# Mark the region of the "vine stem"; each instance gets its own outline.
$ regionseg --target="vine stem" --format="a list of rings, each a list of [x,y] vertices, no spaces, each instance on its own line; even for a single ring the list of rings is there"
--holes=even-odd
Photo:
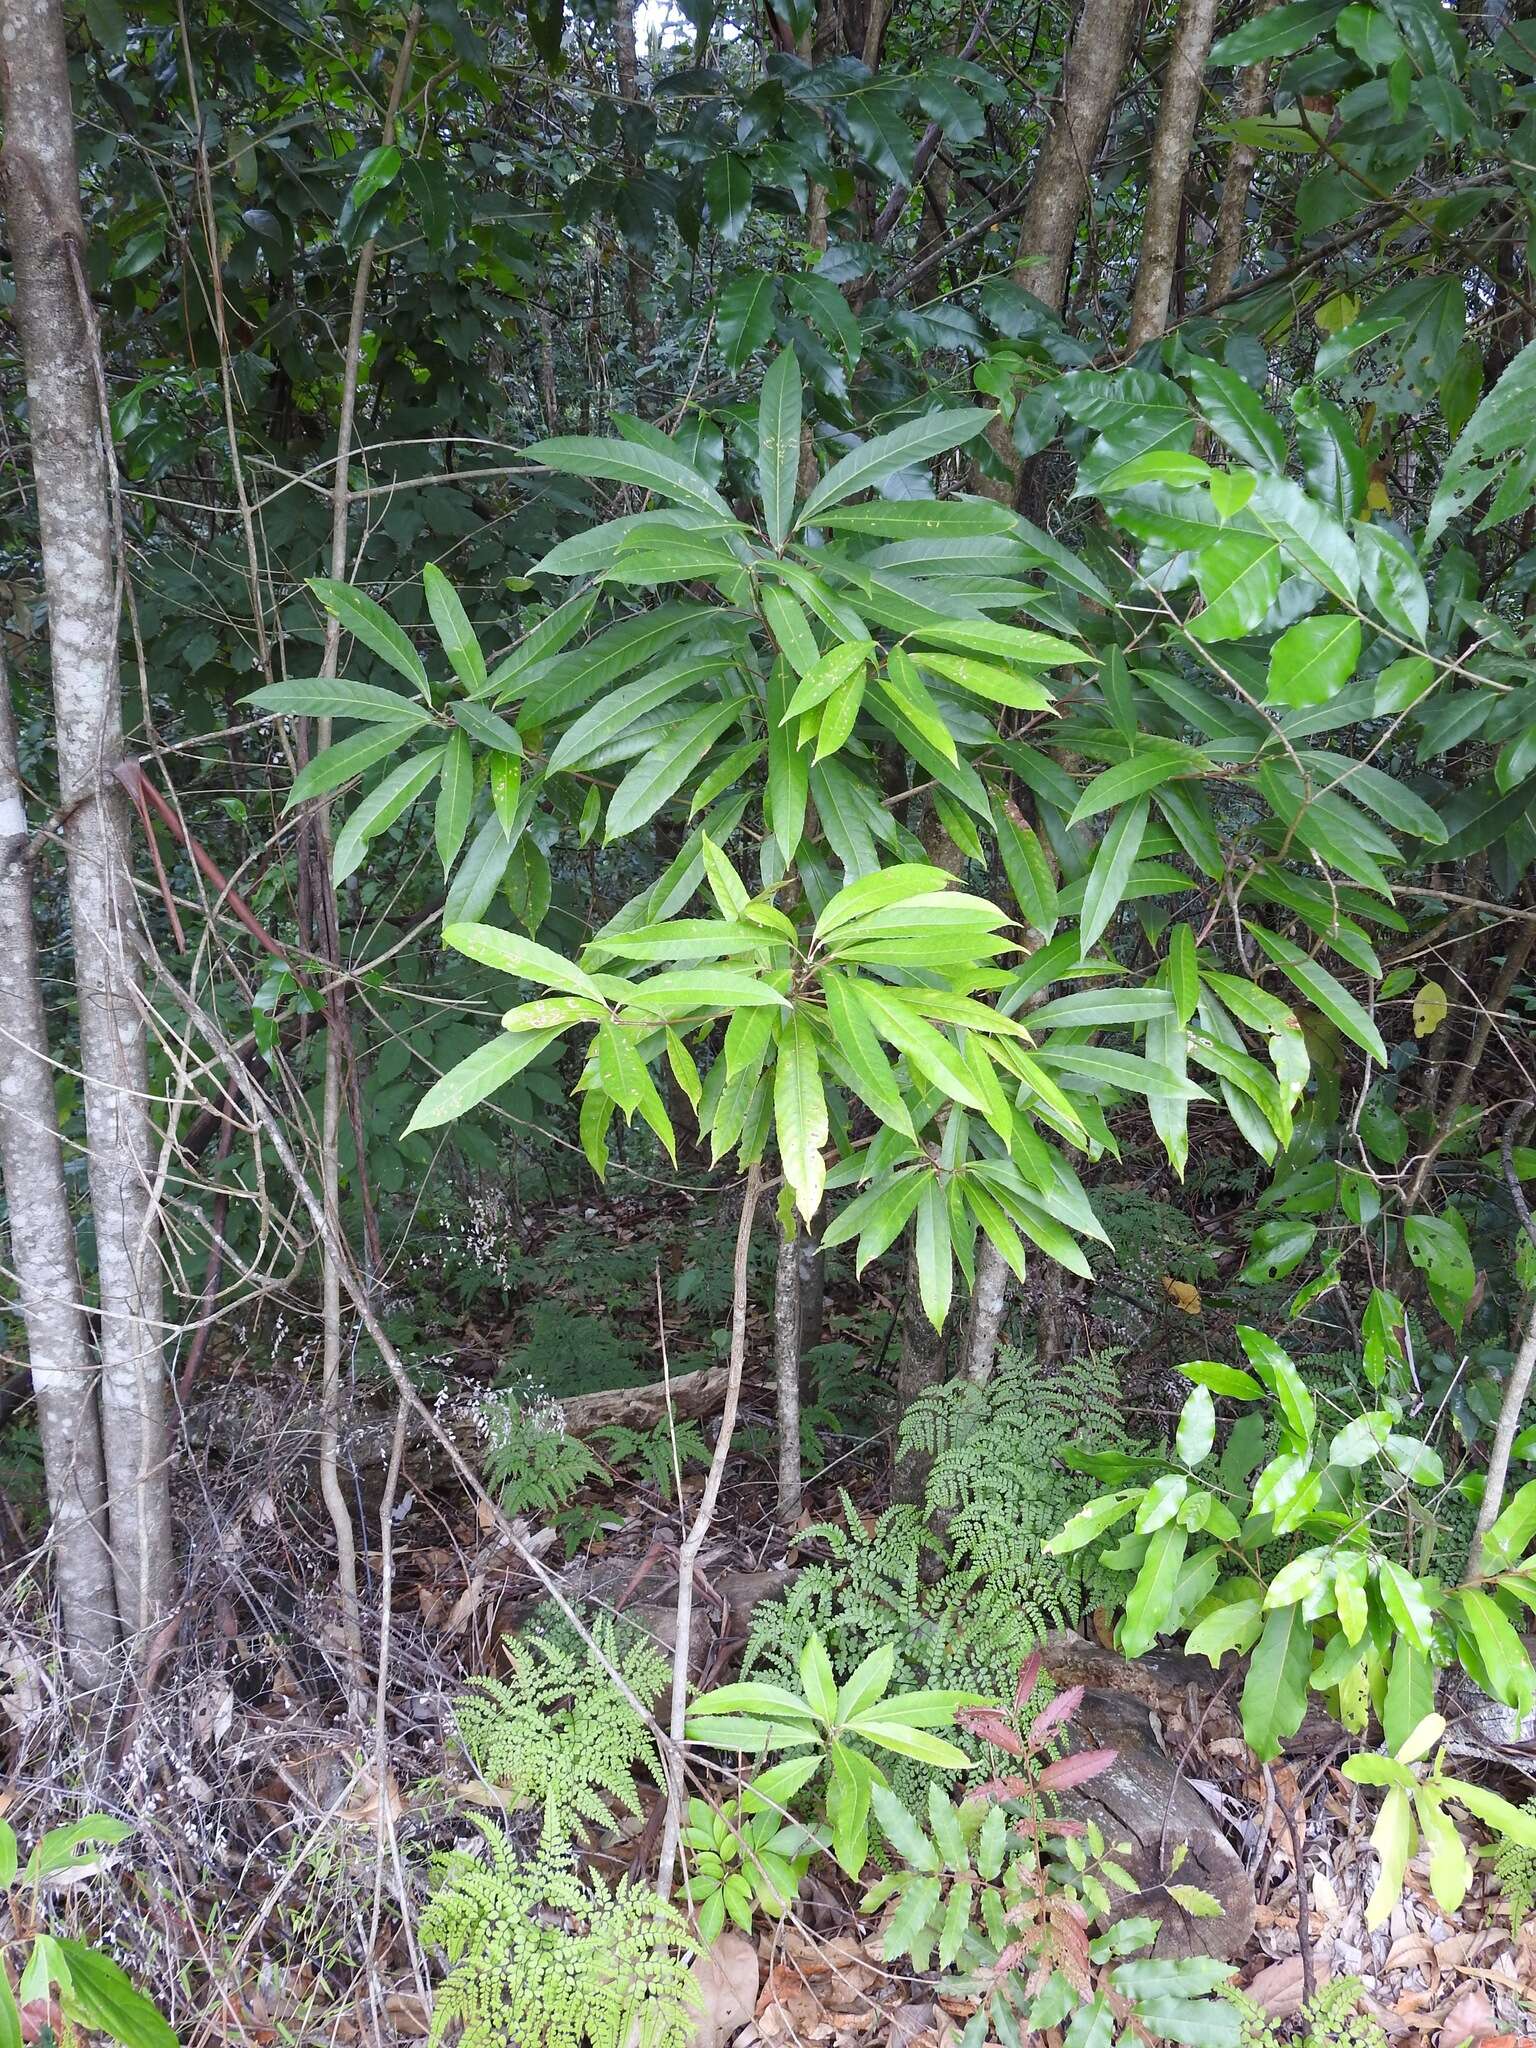
[[[731,1331],[726,1394],[717,1439],[697,1513],[680,1549],[669,1725],[669,1738],[674,1757],[681,1756],[685,1730],[695,1568],[713,1520],[733,1437],[745,1360],[750,1238],[762,1187],[761,1167],[755,1163],[748,1170],[735,1248]],[[681,1774],[676,1770],[667,1772],[667,1806],[655,1888],[664,1901],[670,1896],[681,1831],[683,1792]]]

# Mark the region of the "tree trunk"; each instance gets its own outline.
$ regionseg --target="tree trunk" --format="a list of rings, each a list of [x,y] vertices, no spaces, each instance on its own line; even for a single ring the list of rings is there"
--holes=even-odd
[[[117,1635],[116,1604],[105,1514],[106,1490],[95,1372],[82,1305],[32,921],[32,880],[14,721],[4,666],[0,660],[0,955],[8,969],[0,981],[0,1167],[6,1195],[9,1229],[43,1455],[63,1637],[73,1679],[84,1690],[103,1683]]]
[[[1241,258],[1248,200],[1258,151],[1250,144],[1235,139],[1230,150],[1212,246],[1205,302],[1208,307],[1218,304],[1231,290]],[[1229,116],[1234,121],[1252,120],[1263,114],[1268,96],[1269,62],[1264,60],[1247,67],[1240,73]],[[1253,16],[1264,13],[1273,0],[1258,0]]]
[[[778,1441],[778,1477],[777,1518],[781,1531],[787,1535],[794,1531],[801,1513],[800,1386],[801,1337],[800,1237],[790,1234],[781,1223],[776,1264],[773,1313]]]
[[[105,426],[105,393],[88,290],[63,19],[55,0],[6,0],[0,66],[5,205],[16,283],[16,314],[25,368],[51,649],[58,760],[76,972],[90,1190],[98,1257],[102,1423],[118,1618],[144,1648],[173,1595],[161,1272],[152,1189],[155,1167],[137,914],[128,860],[126,798],[112,777],[123,752],[118,656],[118,610]]]
[[[1182,0],[1166,69],[1152,150],[1144,210],[1144,225],[1130,320],[1128,347],[1132,352],[1161,336],[1166,329],[1179,257],[1184,186],[1201,103],[1203,74],[1216,23],[1218,0]]]
[[[1058,313],[1063,312],[1079,221],[1090,194],[1091,171],[1103,145],[1129,62],[1138,15],[1138,0],[1085,0],[1065,63],[1057,106],[1036,163],[1015,257],[1014,280]]]
[[[1010,1270],[1001,1255],[983,1233],[978,1238],[976,1254],[976,1273],[966,1334],[963,1369],[967,1377],[977,1385],[986,1385],[993,1375],[999,1339],[1008,1304]]]
[[[1013,280],[1059,314],[1064,311],[1074,248],[1082,212],[1090,196],[1092,168],[1102,148],[1133,50],[1140,0],[1085,0],[1064,64],[1056,106],[1037,157],[1015,255]],[[1012,485],[981,484],[988,494],[1013,501],[1021,467],[1007,423],[999,416],[988,429],[988,440],[1008,469]]]

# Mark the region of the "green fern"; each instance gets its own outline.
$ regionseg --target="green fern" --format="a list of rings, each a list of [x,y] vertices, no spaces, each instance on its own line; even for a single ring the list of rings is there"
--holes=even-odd
[[[1069,1625],[1109,1590],[1109,1581],[1085,1553],[1059,1560],[1042,1555],[1042,1544],[1089,1495],[1096,1483],[1061,1464],[1065,1448],[1118,1449],[1126,1444],[1118,1414],[1115,1354],[1087,1356],[1043,1382],[1030,1360],[1008,1352],[986,1390],[961,1380],[926,1392],[911,1405],[901,1425],[898,1449],[932,1459],[922,1508],[894,1506],[869,1531],[845,1494],[843,1520],[806,1531],[828,1556],[803,1568],[781,1599],[756,1609],[742,1666],[790,1679],[809,1635],[821,1636],[838,1670],[853,1669],[872,1649],[889,1644],[896,1653],[893,1686],[903,1690],[954,1688],[1007,1696],[1022,1661],[1050,1630]],[[927,1770],[897,1765],[891,1783],[904,1799],[926,1796]]]
[[[512,1669],[507,1679],[476,1678],[454,1707],[456,1726],[474,1767],[489,1781],[506,1789],[516,1806],[541,1809],[543,1843],[553,1851],[586,1825],[606,1826],[611,1819],[609,1800],[639,1815],[633,1772],[642,1764],[659,1780],[661,1768],[649,1735],[617,1687],[584,1645],[552,1629],[504,1639]],[[658,1698],[668,1679],[668,1664],[646,1640],[638,1637],[620,1651],[612,1624],[596,1624],[593,1638],[641,1701]]]
[[[423,1944],[442,1949],[451,1967],[435,2001],[430,2041],[438,2044],[454,2022],[462,2026],[461,2048],[507,2048],[510,2042],[540,2048],[683,2048],[695,2038],[697,1991],[688,1964],[688,1933],[680,1916],[649,1889],[621,1880],[611,1893],[597,1878],[584,1883],[564,1850],[544,1847],[534,1859],[522,1860],[510,1839],[490,1821],[474,1817],[485,1842],[485,1855],[458,1848],[435,1860],[436,1885],[419,1927]]]
[[[1493,1854],[1494,1875],[1502,1900],[1509,1913],[1512,1934],[1518,1937],[1525,1920],[1536,1904],[1536,1852],[1507,1836],[1501,1836]],[[1524,1812],[1536,1815],[1536,1798],[1525,1802]]]
[[[607,1447],[612,1464],[638,1468],[639,1476],[653,1485],[666,1501],[674,1498],[675,1472],[689,1464],[708,1465],[711,1454],[697,1421],[685,1420],[670,1426],[665,1420],[647,1431],[616,1424],[595,1432]]]
[[[1387,2037],[1381,2025],[1364,2007],[1364,1985],[1359,1978],[1345,1976],[1325,1983],[1293,2022],[1277,2022],[1262,2007],[1231,1985],[1217,1986],[1218,1995],[1237,2009],[1241,2029],[1241,2048],[1309,2048],[1387,2048]]]
[[[481,1460],[487,1486],[497,1493],[506,1513],[552,1515],[565,1506],[582,1487],[605,1476],[603,1467],[581,1440],[566,1433],[557,1411],[526,1413],[510,1395],[489,1396],[480,1406],[487,1434]]]

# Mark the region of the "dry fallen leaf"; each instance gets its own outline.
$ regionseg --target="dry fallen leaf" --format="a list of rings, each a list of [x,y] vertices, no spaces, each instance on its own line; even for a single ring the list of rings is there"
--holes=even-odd
[[[1198,1288],[1192,1284],[1165,1274],[1160,1280],[1166,1295],[1177,1308],[1188,1315],[1199,1315],[1202,1311],[1202,1301]]]
[[[752,2015],[758,1994],[759,1966],[757,1952],[751,1941],[737,1932],[726,1931],[692,1965],[701,2000],[693,2048],[721,2048]]]
[[[1488,1997],[1478,1985],[1468,1985],[1457,1995],[1442,2017],[1436,2048],[1461,2048],[1469,2041],[1485,2041],[1496,2032],[1497,2026]]]

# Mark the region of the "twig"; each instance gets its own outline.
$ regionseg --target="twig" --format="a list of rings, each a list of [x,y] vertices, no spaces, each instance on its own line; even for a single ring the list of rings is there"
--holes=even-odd
[[[1296,1889],[1298,1938],[1302,1973],[1303,2007],[1309,2010],[1314,2000],[1316,1985],[1310,1922],[1310,1897],[1303,1852],[1301,1829],[1297,1814],[1279,1794],[1278,1787],[1274,1785],[1270,1766],[1265,1765],[1265,1775],[1285,1821],[1292,1848],[1294,1881]]]
[[[761,1167],[755,1163],[748,1172],[737,1236],[733,1274],[733,1297],[727,1392],[714,1451],[696,1516],[680,1549],[669,1729],[669,1740],[675,1757],[681,1755],[685,1727],[695,1568],[714,1515],[733,1436],[745,1357],[751,1232],[762,1185]],[[670,1895],[683,1817],[681,1773],[668,1773],[667,1808],[656,1888],[663,1900]]]
[[[1525,1331],[1502,1396],[1472,1546],[1473,1573],[1485,1577],[1495,1561],[1489,1556],[1487,1538],[1502,1508],[1513,1444],[1518,1430],[1523,1406],[1536,1366],[1536,1294],[1528,1307]],[[1513,1153],[1516,1133],[1529,1113],[1536,1108],[1536,1097],[1523,1100],[1505,1124],[1501,1148],[1503,1167],[1523,1229],[1536,1244],[1536,1229],[1515,1168]]]

